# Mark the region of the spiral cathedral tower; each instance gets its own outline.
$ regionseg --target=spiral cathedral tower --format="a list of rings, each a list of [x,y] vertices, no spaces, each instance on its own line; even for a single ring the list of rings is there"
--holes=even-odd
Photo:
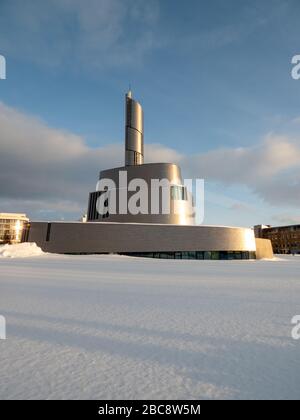
[[[126,95],[125,108],[125,166],[136,165],[140,165],[144,163],[144,151],[143,128],[143,110],[141,105],[131,97],[133,96],[130,90]]]

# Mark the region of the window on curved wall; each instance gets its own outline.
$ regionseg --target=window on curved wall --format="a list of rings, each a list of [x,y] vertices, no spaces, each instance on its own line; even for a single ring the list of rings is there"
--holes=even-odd
[[[171,185],[171,199],[173,200],[177,200],[186,201],[187,199],[187,192],[186,187],[177,185]]]
[[[212,251],[211,254],[211,259],[214,260],[218,260],[219,258],[219,252],[217,251]]]
[[[172,253],[160,253],[160,258],[167,259],[172,259],[174,258],[174,254]]]
[[[89,221],[98,220],[103,219],[109,217],[109,212],[107,209],[107,212],[102,214],[98,212],[97,207],[97,201],[101,194],[103,194],[107,192],[105,191],[97,191],[90,193],[88,208],[87,217],[88,222]],[[108,208],[109,206],[109,198],[107,198],[104,203],[104,206]]]
[[[139,257],[157,258],[164,259],[173,259],[212,260],[233,260],[252,259],[256,259],[256,253],[248,251],[177,251],[173,252],[147,252],[122,253],[120,254]]]
[[[230,259],[228,257],[228,252],[226,251],[220,251],[219,254],[219,259],[226,260]]]

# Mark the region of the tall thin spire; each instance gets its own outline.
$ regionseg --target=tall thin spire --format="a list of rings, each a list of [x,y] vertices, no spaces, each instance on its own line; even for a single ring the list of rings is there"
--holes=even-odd
[[[125,116],[125,165],[138,165],[144,163],[144,156],[143,133],[143,110],[141,105],[136,101],[132,97],[132,93],[130,88],[126,95]]]

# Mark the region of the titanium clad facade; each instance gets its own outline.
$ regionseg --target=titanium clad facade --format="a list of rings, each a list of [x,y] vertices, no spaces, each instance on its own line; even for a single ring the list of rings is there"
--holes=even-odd
[[[130,90],[126,95],[125,106],[125,166],[106,170],[100,172],[97,191],[90,193],[87,214],[87,222],[96,222],[151,223],[181,225],[193,225],[195,221],[192,198],[184,186],[180,168],[176,165],[171,163],[156,163],[144,164],[144,145],[143,110],[140,104],[132,98],[132,94]],[[132,191],[129,187],[130,182],[137,179],[146,183],[147,189],[145,194],[147,201],[147,206],[134,214],[128,210],[129,203],[137,191]],[[168,192],[163,186],[155,187],[153,181],[163,182],[168,180],[169,186]],[[103,186],[103,180],[113,181],[113,187]],[[126,182],[120,185],[120,175],[126,173]]]
[[[140,165],[144,163],[144,150],[143,127],[143,110],[140,104],[136,100],[132,99],[131,92],[128,92],[126,96],[125,109],[125,119],[126,123],[125,128],[125,166],[136,165]]]
[[[86,223],[80,222],[31,222],[28,241],[34,242],[46,252],[69,254],[102,254],[111,253],[158,258],[219,259],[247,259],[256,257],[256,250],[258,258],[271,257],[273,253],[269,241],[259,240],[255,242],[254,230],[245,228],[195,225],[195,218],[191,193],[186,190],[179,166],[171,163],[156,163],[144,164],[144,144],[143,111],[141,105],[132,99],[132,95],[129,91],[126,96],[125,153],[125,166],[101,171],[96,191],[90,193]],[[143,206],[136,205],[132,213],[131,202],[143,202]],[[139,190],[131,187],[133,183],[144,186]],[[165,203],[168,208],[166,212]]]
[[[79,254],[84,253],[88,254],[101,253],[144,253],[149,252],[216,251],[243,252],[241,251],[256,252],[256,247],[253,229],[210,226],[184,226],[149,224],[111,223],[50,222],[32,222],[29,234],[29,242],[35,242],[46,252]]]
[[[107,195],[107,206],[109,206],[113,193],[116,201],[116,214],[111,214],[108,209],[103,215],[98,214],[97,207],[98,199],[104,191],[97,191],[90,194],[87,216],[88,222],[93,221],[112,222],[135,223],[153,223],[164,224],[187,225],[193,225],[195,221],[194,213],[191,196],[183,185],[183,182],[180,169],[177,165],[168,163],[154,163],[148,164],[128,166],[101,171],[99,179],[102,180],[108,179],[113,181],[117,188],[112,191],[108,190]],[[119,201],[120,193],[126,191],[127,197],[126,204],[135,193],[135,191],[129,191],[128,184],[133,180],[138,178],[146,182],[148,187],[147,198],[148,205],[146,214],[141,213],[135,214],[128,213],[123,215],[120,211],[120,205]],[[162,188],[151,188],[152,180],[167,180],[172,187],[168,190]],[[169,207],[170,211],[166,214],[163,213],[162,202],[163,204],[163,194],[166,194],[166,198],[169,202]],[[157,215],[150,212],[153,210],[153,203],[156,199],[160,204]],[[126,185],[120,185],[120,174],[126,173]]]

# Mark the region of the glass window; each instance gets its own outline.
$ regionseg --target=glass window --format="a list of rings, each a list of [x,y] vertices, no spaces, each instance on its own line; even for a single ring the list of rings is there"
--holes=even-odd
[[[205,251],[204,254],[204,259],[206,259],[210,260],[211,258],[211,252],[207,251]]]
[[[191,259],[195,259],[196,257],[196,252],[194,251],[189,251],[188,254],[188,258]]]
[[[173,185],[171,187],[171,199],[174,200],[187,200],[187,192],[186,187],[183,186]]]
[[[211,259],[216,260],[220,259],[219,258],[219,252],[215,251],[211,252]]]
[[[255,252],[243,251],[177,251],[175,252],[148,252],[126,253],[122,253],[122,255],[125,255],[141,257],[157,258],[166,259],[193,259],[204,260],[202,259],[211,260],[223,260],[246,259],[255,259],[256,257]]]
[[[189,259],[189,253],[187,252],[182,252],[182,259]]]

